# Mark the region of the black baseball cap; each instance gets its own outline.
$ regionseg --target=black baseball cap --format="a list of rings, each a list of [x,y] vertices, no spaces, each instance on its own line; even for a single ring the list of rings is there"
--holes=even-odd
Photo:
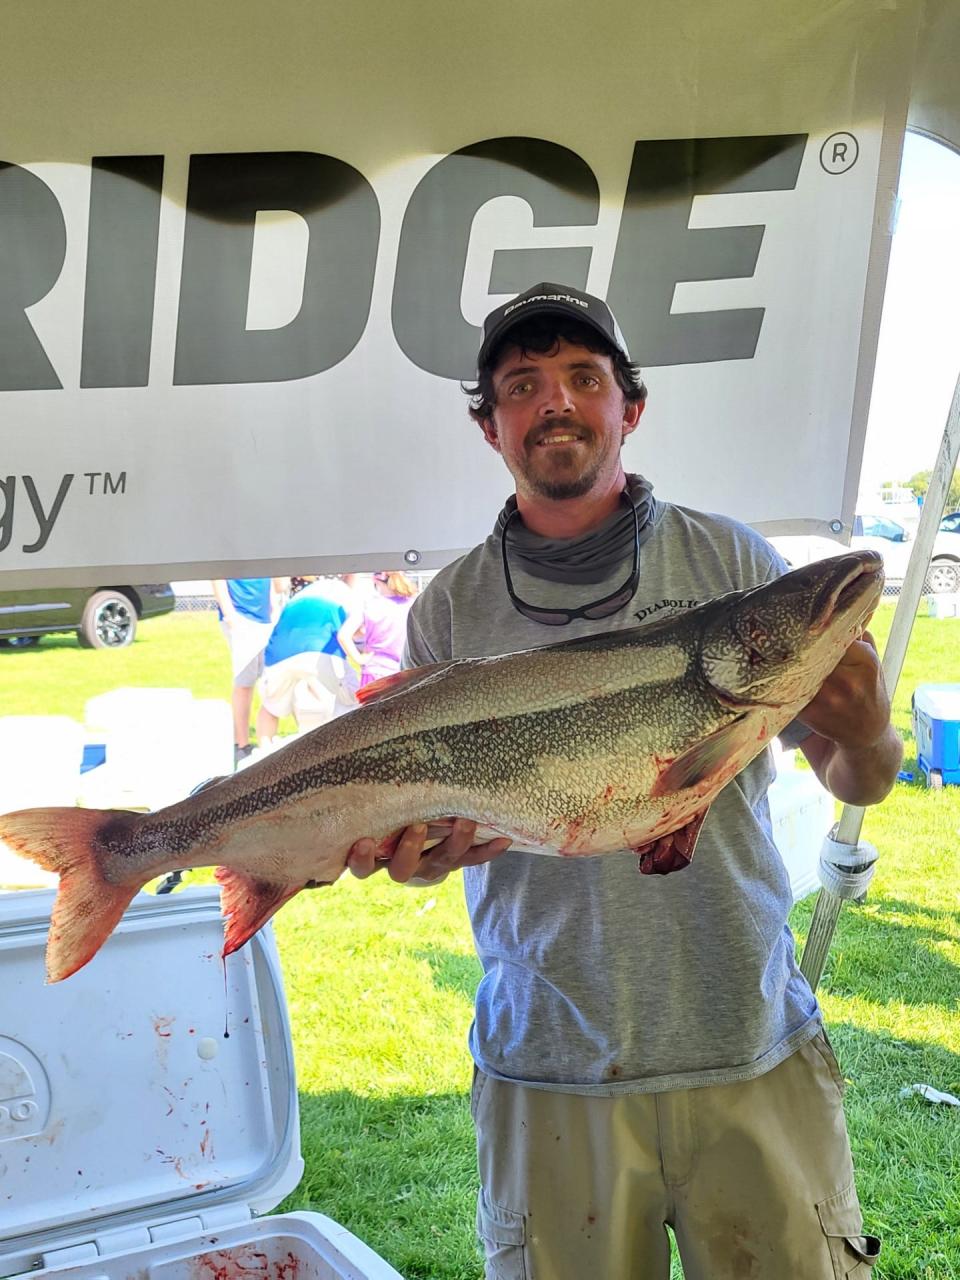
[[[534,315],[552,314],[574,319],[594,329],[629,361],[630,357],[625,340],[615,317],[606,302],[595,296],[572,287],[549,282],[541,282],[489,313],[482,326],[482,339],[477,359],[478,370],[482,370],[487,366],[494,348],[505,336],[512,326]]]

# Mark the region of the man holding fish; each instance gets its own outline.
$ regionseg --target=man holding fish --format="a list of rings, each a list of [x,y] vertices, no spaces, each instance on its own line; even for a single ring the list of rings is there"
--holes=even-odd
[[[842,1083],[815,998],[795,964],[789,880],[770,837],[770,738],[800,745],[821,780],[844,802],[875,803],[893,786],[901,754],[875,649],[864,629],[882,592],[882,561],[875,552],[851,552],[789,572],[764,539],[734,521],[657,500],[643,477],[623,474],[619,450],[642,416],[647,392],[608,307],[588,293],[544,283],[488,316],[471,413],[517,483],[489,539],[436,578],[411,609],[407,666],[357,692],[362,705],[191,797],[151,813],[44,807],[0,815],[0,841],[60,876],[46,948],[48,981],[65,981],[94,958],[145,883],[174,869],[216,866],[226,924],[224,955],[237,950],[301,889],[334,884],[348,865],[361,878],[384,865],[395,880],[429,883],[460,867],[483,970],[469,1043],[477,1068],[472,1096],[481,1178],[478,1219],[490,1280],[667,1279],[667,1223],[675,1230],[687,1278],[866,1276],[880,1244],[863,1233],[840,1097]]]
[[[472,1098],[481,1181],[477,1220],[490,1278],[537,1280],[668,1280],[668,1223],[677,1239],[687,1280],[868,1276],[880,1242],[864,1234],[841,1103],[842,1082],[815,997],[797,967],[787,916],[792,904],[788,879],[772,840],[766,793],[774,774],[768,750],[760,752],[673,835],[666,818],[633,853],[556,859],[517,849],[515,840],[479,838],[476,823],[458,818],[440,844],[424,822],[407,827],[391,855],[372,838],[354,843],[348,865],[361,878],[383,867],[394,880],[428,885],[463,867],[468,908],[483,971],[469,1043],[476,1066]],[[657,500],[647,480],[622,471],[620,446],[639,425],[648,394],[611,312],[599,297],[543,282],[486,317],[470,414],[517,484],[485,543],[438,575],[413,607],[408,628],[408,667],[509,653],[636,626],[781,577],[787,568],[766,541],[743,524]],[[779,735],[786,746],[798,745],[825,786],[841,801],[863,805],[880,801],[895,781],[902,753],[873,640],[866,632],[848,646],[816,695]],[[661,767],[661,794],[689,793],[727,761],[743,758],[742,737],[758,723],[744,714]],[[714,692],[735,687],[733,666],[762,668],[776,631],[759,611],[737,623],[738,659],[698,641]],[[688,678],[689,666],[675,644],[665,644],[648,679]]]

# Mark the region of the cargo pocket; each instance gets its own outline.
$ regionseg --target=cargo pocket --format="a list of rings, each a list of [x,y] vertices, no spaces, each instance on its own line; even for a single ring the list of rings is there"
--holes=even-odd
[[[525,1221],[523,1215],[491,1202],[482,1188],[478,1197],[477,1220],[477,1233],[485,1253],[486,1263],[485,1280],[527,1280],[527,1272],[525,1264]]]
[[[489,1078],[474,1065],[473,1072],[470,1095],[470,1110],[472,1121],[476,1124],[481,1093],[488,1079]]]
[[[879,1238],[862,1234],[862,1217],[854,1183],[846,1189],[816,1206],[833,1265],[835,1280],[868,1280],[879,1256],[881,1244]]]

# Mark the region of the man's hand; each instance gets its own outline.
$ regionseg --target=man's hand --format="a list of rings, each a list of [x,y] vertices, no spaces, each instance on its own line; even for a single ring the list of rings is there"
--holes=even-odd
[[[859,805],[875,804],[888,793],[896,779],[902,757],[902,742],[890,723],[890,703],[874,638],[864,631],[862,639],[851,644],[814,699],[798,713],[797,719],[815,732],[801,744],[801,749],[822,783],[838,799],[845,803]]]
[[[368,838],[357,841],[351,848],[347,861],[348,869],[359,878],[366,878],[382,868],[386,869],[391,879],[399,883],[426,885],[439,882],[451,871],[488,862],[509,848],[510,839],[500,838],[474,845],[476,822],[458,818],[454,822],[450,835],[424,853],[424,846],[427,836],[426,824],[417,824],[406,828],[392,856],[386,859],[376,857],[376,843]]]
[[[870,747],[881,738],[890,721],[890,703],[874,638],[869,632],[864,632],[861,640],[855,641],[850,645],[813,700],[798,713],[798,719],[817,733],[842,747]]]

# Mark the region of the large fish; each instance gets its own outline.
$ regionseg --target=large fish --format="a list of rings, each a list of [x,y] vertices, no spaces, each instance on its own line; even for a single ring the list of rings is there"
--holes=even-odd
[[[426,821],[436,839],[454,815],[477,821],[485,832],[507,835],[520,846],[574,857],[634,848],[643,871],[671,871],[688,864],[708,808],[717,793],[811,700],[876,606],[883,583],[881,558],[861,551],[800,568],[767,585],[729,594],[660,622],[492,658],[462,660],[386,677],[365,704],[205,791],[151,814],[63,808],[25,810],[0,816],[0,841],[61,876],[47,946],[48,980],[58,982],[88,962],[111,932],[135,893],[149,880],[173,869],[217,865],[226,924],[225,955],[238,948],[301,888],[335,882],[356,839],[372,835],[388,856],[406,825]]]

